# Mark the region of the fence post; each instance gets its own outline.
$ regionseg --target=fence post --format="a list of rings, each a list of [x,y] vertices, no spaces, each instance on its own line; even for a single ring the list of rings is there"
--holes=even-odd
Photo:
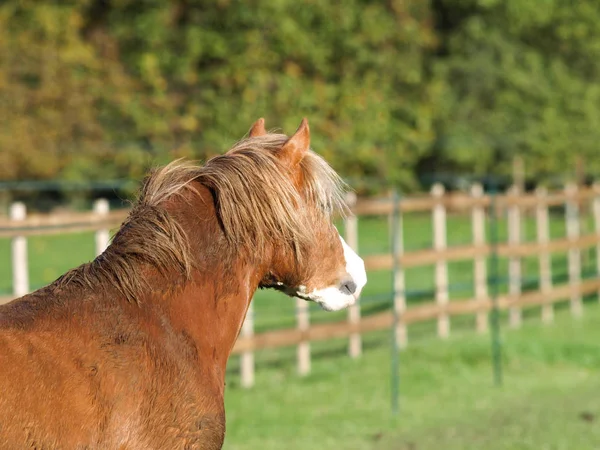
[[[240,359],[241,381],[241,386],[247,388],[252,387],[254,384],[255,367],[254,354],[252,351],[242,352]],[[254,334],[254,312],[253,301],[251,301],[240,333],[243,338],[251,338]]]
[[[29,292],[27,241],[25,236],[17,236],[12,239],[12,258],[13,280],[13,293],[15,298],[21,297]],[[26,217],[26,205],[20,202],[14,202],[10,208],[10,219],[13,221],[23,221]]]
[[[307,375],[310,371],[310,341],[302,340],[298,345],[297,352],[298,373],[301,375]],[[298,298],[296,299],[297,321],[298,328],[301,332],[308,330],[310,324],[309,321],[309,305],[307,301]]]
[[[393,263],[392,283],[393,295],[393,304],[392,343],[391,347],[392,351],[391,360],[391,405],[393,414],[398,414],[399,410],[399,393],[400,375],[399,368],[400,360],[399,349],[406,345],[407,334],[406,325],[404,324],[402,315],[405,309],[405,295],[404,274],[400,260],[403,246],[400,200],[397,190],[393,188],[392,195],[392,221],[390,225],[391,235],[391,248]]]
[[[395,337],[396,343],[399,348],[405,348],[408,343],[408,336],[407,327],[403,320],[403,315],[406,309],[405,275],[401,259],[404,252],[403,225],[403,217],[400,205],[400,197],[395,189],[392,195],[394,220],[392,222],[392,248],[394,264],[393,282],[394,296],[393,300],[395,313],[397,320],[395,332]]]
[[[509,198],[516,202],[508,207],[508,239],[509,245],[519,245],[521,241],[521,214],[519,205],[516,203],[519,199],[520,192],[516,186],[509,188]],[[521,293],[521,283],[522,271],[521,258],[518,256],[510,256],[509,261],[509,295],[519,297]],[[509,325],[514,328],[519,327],[522,321],[521,307],[511,307],[509,311]]]
[[[475,257],[474,266],[475,299],[483,305],[487,302],[488,293],[487,288],[487,278],[486,255],[479,255]],[[485,246],[486,241],[485,236],[485,212],[482,205],[477,204],[472,207],[472,227],[473,245],[477,247]],[[481,333],[487,331],[488,319],[487,314],[487,310],[483,309],[477,312],[476,321],[476,330]],[[480,200],[483,196],[483,189],[482,185],[477,183],[472,185],[471,190],[471,194],[474,199]]]
[[[100,229],[95,232],[96,255],[100,255],[108,247],[109,241],[109,229]],[[107,216],[109,212],[109,203],[107,199],[102,198],[95,200],[93,209],[95,213],[101,216]]]
[[[579,290],[581,282],[581,251],[575,247],[570,247],[568,254],[568,262],[569,282],[571,289],[571,311],[574,316],[581,316],[582,312],[582,299]],[[565,206],[567,238],[571,241],[576,241],[580,235],[579,212],[577,196],[578,189],[576,183],[568,183],[565,187],[565,192],[567,196],[567,201]]]
[[[446,212],[444,204],[442,202],[443,196],[445,191],[443,185],[436,183],[431,190],[431,194],[437,201],[433,209],[433,231],[434,249],[441,252],[446,250],[447,244],[446,221]],[[441,308],[445,308],[449,302],[448,283],[448,271],[446,259],[439,259],[435,265],[436,302]],[[442,312],[438,317],[438,322],[437,326],[438,336],[442,338],[447,338],[450,333],[450,323],[448,313]]]
[[[539,186],[536,190],[537,202],[536,213],[537,240],[541,247],[539,257],[539,268],[540,288],[543,293],[547,294],[551,292],[552,288],[551,261],[551,257],[546,246],[547,246],[550,240],[549,225],[549,217],[547,201],[547,189]],[[542,314],[541,318],[543,323],[549,323],[553,321],[554,313],[552,302],[545,302],[542,306]]]
[[[494,371],[494,380],[496,385],[501,386],[503,381],[502,362],[502,346],[500,332],[500,318],[498,301],[499,289],[498,241],[498,215],[496,187],[493,181],[490,190],[490,207],[489,230],[490,248],[491,252],[490,257],[490,268],[491,282],[490,295],[491,305],[490,320],[491,332],[492,356]]]
[[[600,237],[600,183],[596,182],[593,186],[594,191],[595,195],[593,199],[592,210],[593,208],[594,224],[594,229],[597,237]],[[600,277],[600,242],[596,246],[596,265],[597,277]],[[600,301],[600,289],[597,294],[599,303]]]
[[[351,211],[349,215],[345,219],[345,224],[344,228],[345,234],[345,239],[348,246],[358,253],[358,217]],[[360,333],[354,333],[349,336],[349,355],[354,358],[359,356],[361,353],[362,342]],[[360,303],[358,300],[356,303],[348,308],[348,321],[350,324],[359,323],[361,318],[360,307]],[[346,200],[348,207],[352,209],[355,206],[357,199],[355,192],[347,192]]]

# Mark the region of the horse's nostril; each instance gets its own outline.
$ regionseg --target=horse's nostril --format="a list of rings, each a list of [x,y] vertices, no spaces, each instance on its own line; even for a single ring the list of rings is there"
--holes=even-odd
[[[341,284],[340,289],[344,294],[351,295],[355,293],[357,288],[356,284],[354,281],[350,280],[346,281]]]

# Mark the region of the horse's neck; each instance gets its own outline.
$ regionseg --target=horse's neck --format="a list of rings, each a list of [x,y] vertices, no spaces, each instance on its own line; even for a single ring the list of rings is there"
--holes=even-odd
[[[243,323],[251,298],[263,275],[260,268],[239,255],[233,254],[223,235],[222,230],[216,217],[212,195],[205,187],[198,186],[197,193],[202,207],[194,210],[192,214],[182,214],[178,220],[186,231],[195,261],[190,281],[170,301],[170,316],[174,326],[183,330],[191,337],[196,345],[202,361],[214,360],[224,373],[227,360]],[[198,197],[193,200],[179,205],[198,204]]]
[[[169,313],[169,318],[174,329],[191,339],[198,353],[199,360],[204,364],[213,365],[219,369],[219,375],[224,376],[226,364],[242,325],[252,296],[258,285],[258,278],[248,270],[235,273],[217,273],[197,271],[193,274],[193,278],[179,294],[174,295],[170,302]]]

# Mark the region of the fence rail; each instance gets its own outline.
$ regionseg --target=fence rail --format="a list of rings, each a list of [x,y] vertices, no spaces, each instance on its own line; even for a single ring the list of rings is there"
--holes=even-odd
[[[359,218],[363,216],[386,216],[390,218],[391,252],[364,256],[367,271],[391,270],[393,278],[393,291],[389,294],[390,310],[365,316],[361,311],[361,303],[349,308],[347,320],[333,323],[311,324],[308,303],[300,300],[296,306],[296,328],[256,333],[252,307],[233,351],[241,357],[240,367],[243,387],[253,385],[255,367],[254,352],[260,349],[297,346],[298,373],[310,373],[310,342],[347,337],[349,356],[358,357],[362,350],[361,334],[396,327],[395,339],[401,347],[408,345],[408,325],[424,321],[436,320],[438,337],[450,336],[452,317],[459,315],[475,315],[475,329],[482,333],[488,329],[488,311],[495,305],[509,312],[509,324],[515,328],[521,324],[523,307],[541,306],[541,321],[552,322],[554,303],[567,300],[575,316],[583,314],[582,297],[594,294],[600,295],[600,186],[580,189],[573,185],[567,186],[564,191],[549,193],[541,189],[527,195],[514,188],[499,196],[485,195],[480,185],[474,185],[470,193],[445,193],[441,185],[435,185],[427,196],[362,199],[348,196],[351,214],[344,219],[344,236],[349,245],[359,250]],[[97,255],[108,245],[108,230],[116,228],[125,218],[128,211],[109,211],[107,201],[100,200],[95,204],[93,212],[62,215],[44,215],[26,216],[24,205],[13,204],[10,219],[0,219],[0,238],[12,239],[13,295],[0,299],[3,303],[28,292],[27,237],[94,230]],[[428,265],[434,266],[434,290],[428,303],[408,306],[405,288],[405,269]],[[413,213],[429,213],[432,221],[432,248],[408,251],[405,247],[404,216]],[[448,262],[473,261],[473,298],[450,299]],[[488,292],[489,277],[486,260],[493,255],[508,259],[508,292],[493,299]],[[472,236],[472,244],[449,246],[447,240],[448,215],[469,213]],[[539,260],[538,289],[524,292],[522,258],[535,257]],[[487,226],[499,212],[507,216],[507,241],[491,242],[486,236]],[[551,257],[553,253],[566,253],[568,262],[567,281],[561,284],[553,284]],[[565,236],[550,240],[549,207],[564,212]],[[596,253],[595,275],[589,279],[582,278],[582,251],[588,249]],[[523,221],[527,214],[535,220],[536,240],[527,242],[522,233]],[[585,213],[592,216],[593,230],[582,229],[581,215]]]
[[[104,229],[111,229],[120,225],[127,215],[128,211],[118,210],[104,213],[94,212],[86,212],[65,214],[49,215],[35,215],[27,217],[21,220],[9,219],[0,219],[0,238],[13,238],[17,236],[34,236],[47,235],[88,231],[96,231]]]
[[[388,329],[392,326],[394,321],[393,312],[388,311],[364,317],[360,322],[350,323],[344,321],[313,325],[306,330],[296,329],[288,329],[266,332],[256,335],[251,338],[239,337],[233,350],[234,354],[270,348],[293,346],[301,342],[327,340],[337,338],[344,338],[356,333],[363,333]],[[473,314],[482,311],[488,311],[493,307],[491,298],[479,299],[453,300],[443,305],[433,303],[420,305],[409,308],[405,311],[401,319],[403,324],[411,324],[438,318],[442,314],[453,316]],[[497,299],[499,308],[503,310],[513,307],[536,306],[555,303],[572,294],[573,290],[569,285],[558,287],[548,294],[541,291],[531,291],[523,294],[502,296]],[[583,283],[574,290],[579,294],[584,295],[593,293],[600,289],[600,280],[590,280]]]
[[[419,195],[414,197],[405,197],[398,201],[400,213],[417,212],[430,212],[435,206],[440,205],[449,210],[455,211],[466,210],[476,207],[491,207],[491,195],[474,196],[463,193],[450,193],[440,197]],[[563,206],[569,199],[580,203],[588,201],[600,196],[600,186],[594,186],[590,188],[583,188],[572,194],[564,192],[549,193],[544,199],[534,193],[530,194],[511,193],[495,196],[495,203],[497,208],[505,209],[511,206],[517,206],[523,208],[535,208],[541,203],[550,207],[555,206]],[[375,199],[359,199],[352,211],[357,216],[371,215],[385,215],[394,213],[394,203],[391,198],[379,198]]]

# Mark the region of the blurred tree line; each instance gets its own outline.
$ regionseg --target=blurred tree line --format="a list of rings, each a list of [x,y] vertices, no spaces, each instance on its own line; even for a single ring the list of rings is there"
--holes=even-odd
[[[149,165],[182,156],[204,159],[227,149],[262,115],[270,126],[292,133],[302,116],[310,117],[314,148],[359,188],[362,180],[375,179],[408,187],[417,186],[419,172],[509,173],[513,156],[522,155],[530,176],[542,178],[571,169],[579,156],[590,173],[600,168],[600,71],[600,5],[597,0],[392,0],[381,1],[279,0],[262,1],[202,0],[4,0],[0,5],[0,180],[35,179],[97,180],[141,177]]]

